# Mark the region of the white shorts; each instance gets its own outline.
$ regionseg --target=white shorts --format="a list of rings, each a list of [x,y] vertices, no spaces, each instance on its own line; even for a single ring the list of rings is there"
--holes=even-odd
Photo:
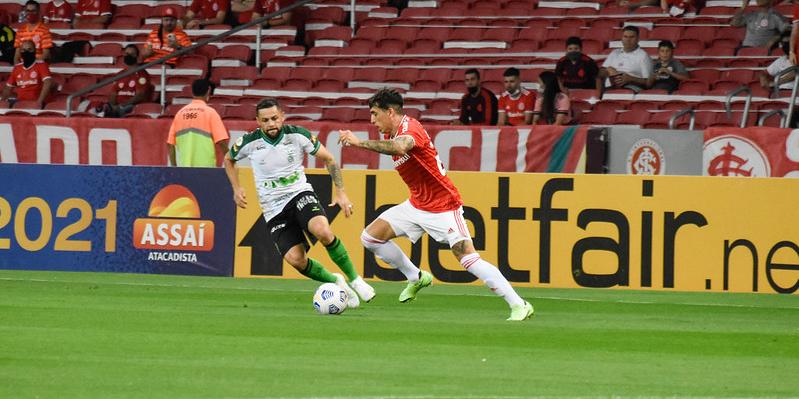
[[[467,225],[463,217],[463,208],[461,207],[455,210],[438,213],[429,212],[417,209],[407,200],[402,203],[392,207],[377,217],[384,220],[390,224],[397,236],[407,236],[412,242],[416,242],[425,231],[433,238],[439,243],[448,243],[451,247],[458,242],[471,239]]]

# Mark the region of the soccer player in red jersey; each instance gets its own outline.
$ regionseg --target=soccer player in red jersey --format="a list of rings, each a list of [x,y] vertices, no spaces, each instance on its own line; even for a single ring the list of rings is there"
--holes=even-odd
[[[371,121],[388,140],[360,140],[350,130],[340,130],[339,142],[344,145],[358,147],[392,156],[395,168],[410,190],[410,199],[383,212],[362,232],[361,239],[363,245],[377,256],[402,272],[409,281],[407,286],[400,295],[399,300],[405,302],[415,299],[417,292],[432,283],[432,275],[420,269],[390,240],[398,236],[406,236],[414,243],[425,231],[436,241],[449,244],[455,256],[466,270],[480,279],[496,294],[506,300],[511,308],[511,315],[508,320],[520,321],[529,318],[534,312],[532,305],[521,298],[507,280],[495,266],[481,259],[474,247],[463,214],[462,201],[458,190],[447,176],[446,171],[428,134],[419,121],[403,114],[403,98],[396,90],[383,88],[369,99]]]

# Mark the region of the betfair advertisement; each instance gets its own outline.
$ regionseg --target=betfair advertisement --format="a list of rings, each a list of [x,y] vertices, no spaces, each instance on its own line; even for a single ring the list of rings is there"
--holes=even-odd
[[[795,294],[799,285],[799,212],[795,206],[799,183],[796,179],[757,178],[719,178],[668,176],[576,175],[448,172],[464,199],[465,218],[473,235],[475,246],[484,258],[496,265],[515,286],[573,288],[580,287],[686,291],[749,292]],[[364,277],[383,280],[401,280],[402,276],[360,246],[360,231],[386,209],[408,198],[407,188],[394,171],[347,171],[344,175],[347,194],[354,204],[355,214],[349,219],[336,207],[327,208],[333,230],[344,243]],[[254,200],[247,209],[237,211],[235,276],[302,277],[281,261],[264,227],[265,223]],[[402,238],[397,241],[413,262],[432,272],[438,282],[475,283],[474,277],[462,268],[447,247],[424,236],[414,244]],[[309,171],[309,178],[325,204],[330,202],[332,187],[326,171]],[[335,270],[321,244],[314,243],[309,255]],[[240,181],[246,185],[248,198],[256,199],[250,169],[240,169]]]
[[[222,169],[145,167],[113,167],[46,165],[0,164],[0,268],[9,269],[120,272],[232,276],[232,256],[235,213],[231,200],[232,192]]]

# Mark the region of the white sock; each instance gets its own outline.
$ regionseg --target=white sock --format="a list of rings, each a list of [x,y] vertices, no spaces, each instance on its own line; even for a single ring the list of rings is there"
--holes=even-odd
[[[371,236],[364,230],[361,236],[362,245],[369,250],[382,260],[386,262],[392,267],[401,271],[408,281],[413,282],[418,281],[420,272],[419,268],[415,266],[396,244],[391,241],[385,241],[379,240]]]
[[[507,280],[495,266],[481,259],[479,253],[472,253],[461,258],[461,263],[464,268],[484,282],[495,294],[503,298],[511,306],[515,306],[524,304],[524,300],[518,295]]]

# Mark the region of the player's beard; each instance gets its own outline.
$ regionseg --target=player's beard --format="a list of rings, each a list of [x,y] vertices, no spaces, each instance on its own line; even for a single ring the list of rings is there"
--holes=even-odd
[[[274,128],[266,130],[266,134],[272,137],[274,137],[278,135],[279,129],[277,128]]]

